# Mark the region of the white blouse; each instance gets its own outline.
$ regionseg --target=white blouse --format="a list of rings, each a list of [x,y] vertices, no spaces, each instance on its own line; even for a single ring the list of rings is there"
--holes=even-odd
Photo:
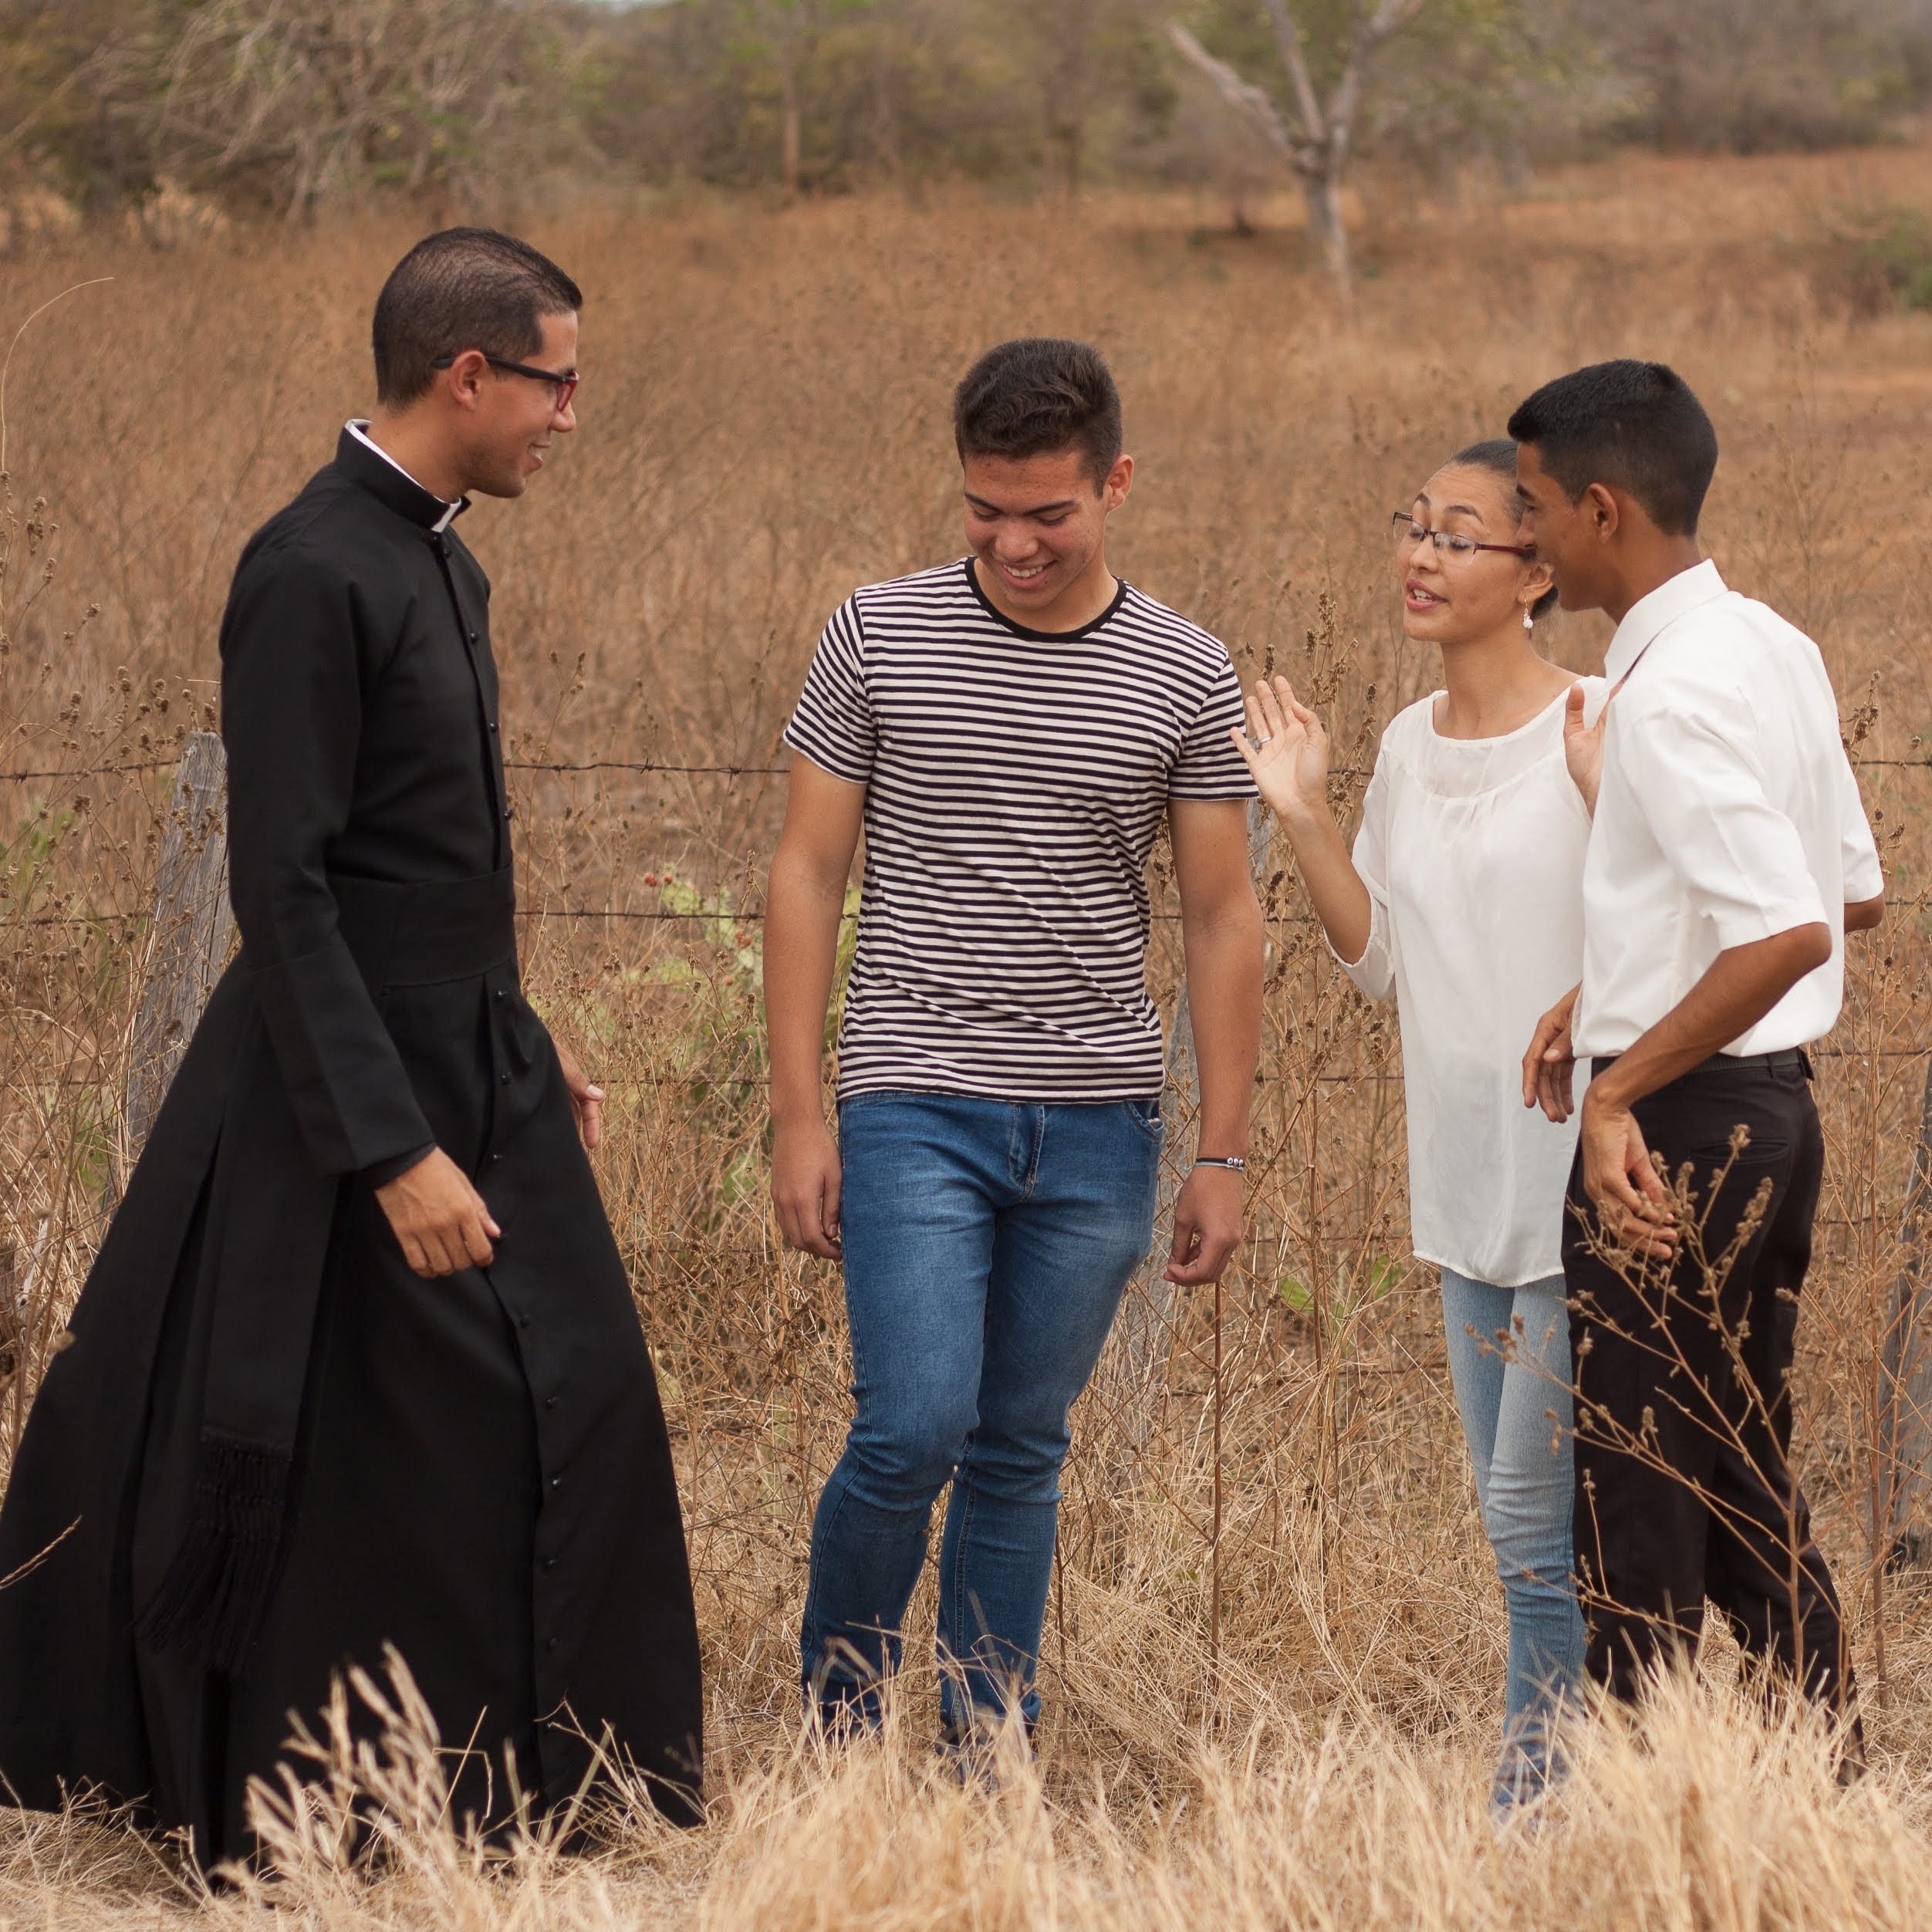
[[[1414,1249],[1417,1257],[1495,1286],[1517,1286],[1559,1274],[1565,1194],[1576,1139],[1576,1121],[1559,1126],[1521,1100],[1521,1061],[1539,1018],[1581,975],[1583,947],[1582,875],[1591,820],[1564,763],[1562,696],[1526,724],[1502,737],[1462,741],[1440,735],[1434,722],[1437,694],[1407,708],[1387,728],[1366,795],[1353,858],[1372,900],[1372,932],[1361,959],[1343,965],[1370,998],[1397,996],[1405,1081]],[[1585,678],[1587,720],[1593,722],[1605,700],[1605,681]]]

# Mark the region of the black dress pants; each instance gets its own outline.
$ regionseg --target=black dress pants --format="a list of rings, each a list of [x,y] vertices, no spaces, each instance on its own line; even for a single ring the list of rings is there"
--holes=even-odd
[[[1824,1151],[1807,1066],[1798,1055],[1788,1066],[1701,1066],[1639,1103],[1633,1110],[1649,1147],[1663,1157],[1673,1182],[1687,1163],[1698,1234],[1668,1263],[1606,1251],[1582,1189],[1580,1153],[1571,1178],[1562,1257],[1577,1350],[1575,1541],[1592,1676],[1621,1699],[1632,1699],[1657,1660],[1695,1656],[1707,1600],[1726,1617],[1746,1653],[1812,1696],[1849,1711],[1853,1686],[1838,1602],[1826,1563],[1812,1540],[1808,1505],[1788,1461],[1792,1426],[1789,1386],[1799,1299],[1809,1261]],[[1733,1160],[1731,1137],[1741,1126],[1748,1138]]]

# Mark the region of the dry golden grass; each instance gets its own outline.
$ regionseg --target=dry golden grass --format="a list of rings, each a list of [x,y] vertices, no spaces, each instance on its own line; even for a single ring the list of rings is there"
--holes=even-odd
[[[1432,1273],[1407,1258],[1400,1088],[1389,1015],[1366,1008],[1330,968],[1271,867],[1273,949],[1250,1239],[1220,1299],[1186,1296],[1157,1337],[1160,1369],[1143,1438],[1117,1360],[1082,1407],[1042,1666],[1048,1712],[1036,1767],[961,1792],[933,1774],[931,1682],[913,1672],[890,1734],[833,1763],[797,1737],[793,1674],[810,1505],[842,1435],[846,1372],[836,1275],[776,1247],[765,1203],[756,996],[758,872],[781,801],[776,737],[819,624],[853,584],[956,552],[947,393],[980,346],[1007,333],[1066,330],[1099,340],[1113,358],[1141,469],[1115,560],[1138,584],[1214,627],[1246,667],[1278,662],[1367,751],[1375,728],[1437,677],[1403,640],[1380,521],[1451,448],[1501,421],[1538,380],[1582,360],[1630,352],[1675,363],[1718,418],[1725,455],[1707,527],[1734,582],[1813,629],[1866,758],[1913,760],[1931,723],[1923,546],[1913,529],[1932,478],[1932,321],[1856,318],[1820,277],[1812,244],[1834,204],[1932,202],[1932,157],[1913,151],[1755,163],[1640,161],[1555,177],[1537,198],[1503,207],[1439,208],[1381,184],[1363,252],[1373,269],[1353,333],[1289,235],[1216,230],[1219,212],[1184,201],[605,208],[531,221],[589,290],[581,434],[530,500],[479,507],[465,525],[495,581],[535,995],[613,1089],[615,1115],[600,1170],[654,1340],[685,1482],[711,1694],[713,1823],[674,1838],[628,1815],[576,1863],[536,1846],[483,1872],[435,1824],[419,1738],[357,1775],[387,1792],[402,1822],[386,1876],[347,1874],[312,1838],[265,1889],[199,1904],[138,1842],[86,1818],[0,1822],[0,1917],[24,1927],[290,1923],[335,1927],[1910,1926],[1920,1921],[1932,1819],[1932,1599],[1922,1573],[1888,1574],[1872,1390],[1929,1043],[1919,897],[1932,778],[1921,765],[1865,768],[1902,902],[1876,942],[1858,942],[1852,996],[1820,1094],[1832,1147],[1819,1258],[1802,1328],[1803,1464],[1853,1618],[1876,1775],[1849,1795],[1832,1785],[1823,1742],[1790,1719],[1766,1726],[1730,1686],[1714,1645],[1707,1683],[1667,1698],[1644,1732],[1585,1732],[1580,1772],[1532,1829],[1492,1836],[1482,1815],[1501,1701],[1501,1608],[1449,1400]],[[0,589],[12,648],[0,663],[0,770],[161,768],[0,784],[0,1265],[11,1281],[0,1450],[19,1420],[100,1233],[155,846],[182,724],[211,701],[214,630],[232,556],[248,529],[326,456],[365,388],[364,317],[382,272],[411,236],[373,222],[306,236],[238,235],[173,255],[82,236],[57,256],[0,265],[0,329],[69,283],[113,275],[72,296],[23,340],[8,393],[11,573]],[[34,499],[53,582],[24,610]],[[1593,667],[1604,641],[1582,620],[1558,627],[1553,647]],[[1155,981],[1171,998],[1173,928],[1157,928]]]

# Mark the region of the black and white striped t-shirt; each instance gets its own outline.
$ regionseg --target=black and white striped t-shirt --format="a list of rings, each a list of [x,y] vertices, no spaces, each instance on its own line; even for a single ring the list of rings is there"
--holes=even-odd
[[[1243,716],[1238,681],[1219,641],[1124,583],[1103,615],[1079,631],[1056,636],[1026,630],[1001,616],[981,591],[969,559],[856,592],[827,625],[785,738],[792,748],[836,776],[866,785],[866,848],[859,937],[840,1034],[839,1097],[884,1089],[958,1093],[1018,1100],[1093,1103],[1154,1096],[1163,1085],[1162,1039],[1143,978],[1150,908],[1145,867],[1168,799],[1245,799],[1254,789],[1227,732]]]

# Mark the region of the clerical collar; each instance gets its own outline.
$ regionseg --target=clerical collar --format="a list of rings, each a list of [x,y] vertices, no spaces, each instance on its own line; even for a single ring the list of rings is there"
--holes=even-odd
[[[351,419],[346,423],[338,447],[337,460],[393,508],[436,535],[445,532],[456,517],[469,506],[467,497],[451,502],[428,491],[367,434],[367,419]],[[369,462],[369,456],[380,460],[380,468]]]

